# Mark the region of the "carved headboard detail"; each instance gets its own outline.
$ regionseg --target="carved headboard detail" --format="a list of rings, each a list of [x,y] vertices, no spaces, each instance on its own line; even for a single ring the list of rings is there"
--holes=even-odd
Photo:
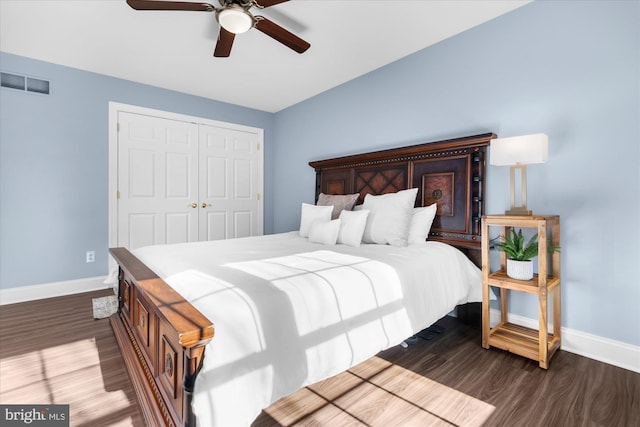
[[[437,215],[432,226],[429,239],[443,242],[465,249],[480,249],[480,219],[484,212],[485,172],[486,147],[496,135],[492,133],[482,134],[398,148],[310,162],[316,173],[316,200],[321,192],[327,194],[360,194],[358,204],[362,202],[367,193],[378,195],[415,187],[419,189],[415,207],[426,206],[436,202],[438,206]]]

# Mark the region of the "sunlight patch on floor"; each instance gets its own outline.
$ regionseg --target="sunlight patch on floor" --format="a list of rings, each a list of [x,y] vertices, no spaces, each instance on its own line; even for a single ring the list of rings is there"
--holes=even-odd
[[[494,410],[493,406],[399,366],[378,357],[374,357],[345,372],[300,390],[292,395],[284,398],[265,410],[270,416],[284,426],[294,425],[298,423],[329,425],[358,424],[374,426],[407,425],[452,426],[450,425],[481,426]]]
[[[112,355],[119,357],[119,353],[109,350],[100,354],[94,338],[41,349],[2,359],[0,366],[0,375],[2,382],[0,393],[0,401],[4,404],[70,404],[70,418],[74,424],[90,424],[97,419],[110,418],[116,413],[132,405],[122,389],[128,380],[126,374],[110,378],[103,375],[101,363],[122,363],[112,359]],[[122,419],[117,422],[121,425],[131,425],[131,420]]]

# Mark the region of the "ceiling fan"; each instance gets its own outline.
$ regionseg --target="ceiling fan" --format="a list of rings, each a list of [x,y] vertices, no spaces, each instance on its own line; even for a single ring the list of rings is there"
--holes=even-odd
[[[208,3],[194,2],[148,0],[126,0],[130,7],[136,10],[169,10],[215,12],[216,19],[220,25],[220,29],[213,57],[229,57],[236,35],[255,28],[295,51],[302,54],[310,47],[309,43],[268,19],[262,16],[252,14],[248,9],[255,7],[263,9],[289,0],[218,0],[220,7],[216,7]]]

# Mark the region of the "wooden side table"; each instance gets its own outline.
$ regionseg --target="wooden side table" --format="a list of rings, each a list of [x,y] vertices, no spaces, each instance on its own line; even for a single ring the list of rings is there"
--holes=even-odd
[[[561,345],[561,316],[560,253],[556,251],[548,255],[548,235],[551,234],[551,245],[560,247],[560,218],[556,215],[539,215],[527,216],[505,215],[487,215],[482,218],[482,263],[483,285],[482,322],[482,346],[487,349],[493,346],[538,361],[541,368],[547,369],[551,358]],[[500,255],[500,269],[494,272],[490,271],[489,249],[490,250],[489,233],[490,227],[500,227],[500,235],[503,240],[508,228],[536,228],[538,235],[538,273],[530,280],[518,280],[508,277],[506,273],[506,255],[502,251]],[[538,295],[539,328],[535,330],[508,322],[508,290],[525,292]],[[500,322],[491,329],[490,325],[489,286],[500,288],[501,312]],[[548,332],[548,293],[552,294],[553,312],[553,333]]]

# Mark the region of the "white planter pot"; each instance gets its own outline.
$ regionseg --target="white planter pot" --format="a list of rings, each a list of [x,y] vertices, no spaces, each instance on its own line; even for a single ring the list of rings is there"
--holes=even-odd
[[[531,260],[525,261],[519,261],[507,259],[507,275],[513,279],[522,280],[529,280],[533,278],[533,263]]]

